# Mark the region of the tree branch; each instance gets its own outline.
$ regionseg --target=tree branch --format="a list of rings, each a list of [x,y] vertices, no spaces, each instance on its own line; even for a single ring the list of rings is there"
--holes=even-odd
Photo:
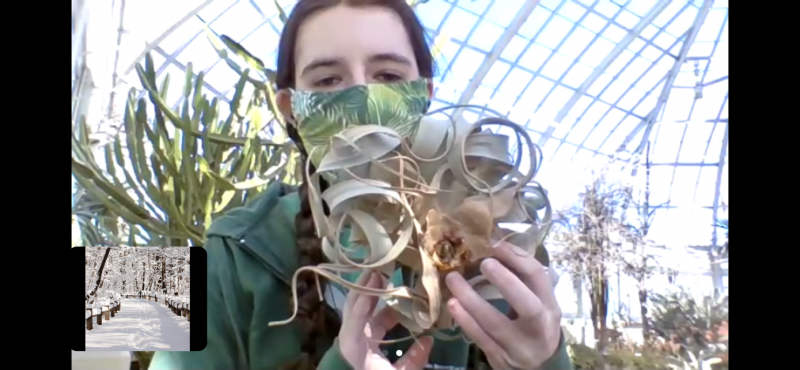
[[[90,294],[86,295],[85,300],[86,301],[88,301],[90,297],[94,296],[96,292],[99,287],[102,280],[102,274],[105,264],[110,252],[111,248],[109,247],[108,247],[102,261],[99,269],[97,283],[96,281],[95,286]]]

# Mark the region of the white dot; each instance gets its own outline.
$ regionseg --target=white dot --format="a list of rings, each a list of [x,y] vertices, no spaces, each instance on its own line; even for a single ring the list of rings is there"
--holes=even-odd
[[[402,352],[401,350],[397,350],[396,353],[397,356],[402,356]]]

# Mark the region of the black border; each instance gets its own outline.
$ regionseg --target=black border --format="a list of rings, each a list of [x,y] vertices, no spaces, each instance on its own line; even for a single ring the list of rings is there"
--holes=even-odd
[[[191,276],[197,283],[191,285],[190,292],[192,310],[195,314],[195,321],[190,322],[190,351],[200,351],[206,348],[207,342],[207,284],[202,283],[207,281],[207,256],[203,247],[190,247],[190,254],[191,263],[190,270]],[[80,292],[84,289],[84,263],[85,247],[77,247],[72,249],[69,259],[69,276],[67,280],[71,281],[69,292],[69,298],[70,306],[75,308],[77,315],[77,308],[83,306],[83,301],[77,302],[84,296],[80,293],[76,294],[74,287]],[[80,331],[78,326],[69,326],[70,346],[73,351],[85,351],[85,331]],[[71,266],[79,266],[77,269]]]
[[[190,285],[191,304],[192,312],[195,312],[195,321],[190,323],[190,351],[200,351],[205,349],[207,345],[207,272],[207,255],[205,249],[201,247],[190,247],[191,264],[196,267],[191,269],[192,278],[199,283]]]

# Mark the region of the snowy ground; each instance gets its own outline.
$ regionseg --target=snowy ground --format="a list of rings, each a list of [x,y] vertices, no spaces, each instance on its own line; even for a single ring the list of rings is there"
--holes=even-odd
[[[122,298],[121,310],[109,321],[103,320],[103,325],[98,325],[93,317],[93,330],[86,330],[86,350],[145,351],[189,351],[189,323],[185,317],[175,315],[164,303],[135,298]]]

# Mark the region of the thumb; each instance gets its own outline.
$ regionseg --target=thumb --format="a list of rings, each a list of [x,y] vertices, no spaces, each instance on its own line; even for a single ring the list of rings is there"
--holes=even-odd
[[[399,360],[394,365],[395,369],[400,370],[423,370],[428,363],[428,358],[431,352],[433,345],[433,337],[423,337],[418,339]]]

